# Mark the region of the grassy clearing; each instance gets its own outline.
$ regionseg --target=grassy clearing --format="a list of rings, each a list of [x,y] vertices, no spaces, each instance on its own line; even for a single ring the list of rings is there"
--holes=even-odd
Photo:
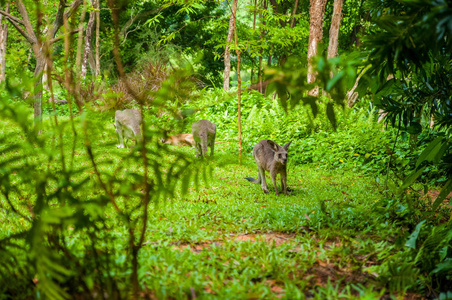
[[[140,254],[140,280],[145,296],[160,298],[220,297],[230,299],[257,298],[313,298],[322,299],[375,297],[382,293],[366,268],[378,263],[378,256],[387,250],[388,240],[398,229],[381,222],[374,209],[381,197],[374,179],[359,174],[345,171],[328,171],[314,165],[289,165],[288,185],[292,191],[290,196],[275,196],[273,187],[269,184],[270,194],[264,194],[258,184],[249,183],[244,177],[257,175],[257,169],[251,154],[245,154],[243,165],[237,165],[238,158],[229,154],[229,144],[218,144],[215,159],[204,162],[213,168],[206,182],[202,178],[197,186],[192,179],[187,195],[178,194],[172,199],[162,199],[153,203],[146,233],[145,245]],[[114,176],[126,178],[132,172],[142,172],[140,165],[133,160],[123,160],[134,149],[118,149],[114,147],[115,136],[112,126],[108,124],[104,133],[100,131],[92,140],[102,177]],[[128,273],[125,226],[110,205],[103,212],[108,219],[109,234],[116,237],[116,261],[119,272]],[[72,138],[67,131],[63,136],[66,164],[82,170],[75,181],[97,180],[81,140],[76,142],[73,161],[68,155],[72,149]],[[1,232],[2,238],[21,231],[31,225],[26,219],[9,210],[2,210]],[[28,198],[15,198],[15,207],[25,215],[35,200],[32,191],[23,191]],[[140,198],[140,186],[135,192],[121,197],[119,203],[122,209],[131,210]],[[82,232],[67,235],[66,242],[81,250],[86,238]],[[42,168],[52,172],[62,172],[59,153],[55,151],[55,160]],[[86,189],[74,193],[88,201],[101,191]],[[194,149],[168,146],[178,152],[193,155]],[[29,162],[40,163],[37,155],[29,157]],[[47,187],[58,191],[59,180]],[[58,142],[48,139],[48,147]],[[162,158],[171,161],[176,158],[168,156]],[[60,206],[56,201],[51,206]]]
[[[192,294],[205,296],[214,295],[224,298],[274,298],[284,296],[290,299],[309,297],[324,299],[327,295],[332,299],[341,295],[348,298],[363,295],[377,295],[379,290],[361,285],[372,286],[372,276],[365,272],[365,268],[376,263],[375,255],[384,249],[386,243],[372,217],[372,208],[378,199],[377,188],[372,179],[346,172],[336,174],[311,166],[290,166],[288,183],[292,191],[290,196],[265,195],[257,184],[248,183],[243,178],[258,172],[251,157],[247,156],[243,165],[232,164],[215,167],[209,186],[200,186],[198,191],[192,190],[188,195],[171,201],[160,207],[152,218],[147,237],[149,246],[141,253],[143,282],[158,297],[173,296],[177,298]],[[223,152],[220,147],[215,160],[220,161],[237,160]]]

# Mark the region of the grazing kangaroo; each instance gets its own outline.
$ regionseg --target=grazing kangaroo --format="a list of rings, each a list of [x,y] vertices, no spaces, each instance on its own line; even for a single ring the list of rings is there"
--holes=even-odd
[[[177,145],[183,145],[193,147],[195,146],[195,143],[192,134],[179,134],[168,137],[167,139],[163,138],[162,137],[161,142],[164,144]]]
[[[141,134],[141,129],[142,117],[139,111],[134,109],[127,109],[123,110],[117,110],[115,113],[115,122],[114,124],[118,135],[119,143],[117,146],[119,148],[124,148],[124,139],[128,139],[135,138],[135,142],[142,139]]]
[[[216,125],[208,120],[201,120],[197,122],[192,124],[192,130],[193,138],[195,143],[195,147],[198,151],[196,157],[202,156],[204,157],[207,153],[207,147],[209,146],[211,149],[211,156],[215,155],[214,154],[214,148],[216,133]]]
[[[245,177],[248,181],[256,183],[261,183],[261,186],[265,193],[269,193],[267,184],[265,178],[265,171],[269,171],[275,188],[276,195],[278,195],[278,191],[276,181],[277,174],[280,174],[281,178],[282,191],[286,195],[288,195],[287,184],[286,180],[287,180],[286,168],[288,155],[287,151],[291,141],[282,147],[272,140],[262,140],[253,148],[253,155],[258,167],[258,180],[251,177]]]

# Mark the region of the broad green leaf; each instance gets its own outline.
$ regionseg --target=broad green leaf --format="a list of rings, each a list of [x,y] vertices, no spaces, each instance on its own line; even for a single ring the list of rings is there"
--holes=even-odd
[[[402,190],[406,189],[408,187],[414,183],[416,179],[420,176],[426,167],[427,166],[422,167],[422,168],[414,170],[411,174],[406,177],[401,187]]]
[[[415,122],[411,122],[410,126],[407,127],[406,130],[409,133],[413,135],[414,135],[418,134],[422,132],[422,127],[419,123]]]
[[[430,273],[433,274],[448,272],[452,270],[452,258],[449,258],[444,261],[444,262],[437,264],[435,269]]]
[[[415,249],[416,247],[416,242],[419,234],[422,227],[426,221],[424,220],[416,225],[415,229],[411,235],[408,238],[405,244],[405,246],[411,248],[411,249]]]
[[[442,149],[442,142],[444,138],[442,137],[438,137],[432,141],[424,150],[420,155],[416,163],[416,168],[424,161],[432,161],[435,159]]]
[[[337,122],[334,110],[334,106],[331,102],[327,104],[326,110],[327,116],[334,129],[335,131],[337,127]]]
[[[449,179],[443,187],[440,193],[435,201],[432,206],[432,210],[436,210],[438,207],[452,190],[452,178],[450,179]]]
[[[330,91],[333,86],[344,76],[344,71],[341,71],[331,78],[327,83],[326,88],[327,91]]]

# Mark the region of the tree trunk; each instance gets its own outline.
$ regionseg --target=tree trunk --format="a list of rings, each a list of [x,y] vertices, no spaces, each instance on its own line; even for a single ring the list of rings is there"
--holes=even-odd
[[[44,70],[46,64],[44,55],[39,46],[39,44],[35,44],[33,47],[36,59],[36,65],[34,73],[34,77],[38,79],[35,84],[35,101],[33,106],[34,108],[34,115],[35,123],[37,124],[41,122],[42,114],[42,98],[43,94],[42,81]]]
[[[5,80],[6,68],[6,56],[7,44],[8,28],[8,24],[5,18],[4,25],[3,23],[3,16],[4,15],[0,14],[0,83]],[[10,11],[9,7],[9,3],[7,3],[5,9],[5,10],[8,14]]]
[[[339,31],[341,20],[342,15],[341,17],[342,8],[344,0],[334,0],[334,4],[332,20],[329,33],[328,59],[329,58],[337,56],[338,52],[338,47]]]
[[[86,12],[86,4],[83,0],[83,6],[80,18],[78,37],[77,41],[76,60],[75,71],[76,85],[76,89],[78,93],[80,91],[81,71],[82,59],[83,43],[84,31],[83,31]]]
[[[308,56],[307,54],[308,62],[308,72],[307,79],[308,83],[314,83],[316,75],[313,69],[313,59],[317,54],[318,43],[321,42],[323,34],[323,17],[325,9],[326,0],[311,0],[310,13],[310,30],[308,48]],[[319,93],[319,89],[320,88],[316,87],[307,93],[310,95],[317,97]]]
[[[96,5],[95,6],[96,10],[97,8],[96,15],[96,43],[95,62],[95,75],[96,77],[100,75],[100,55],[99,51],[100,47],[100,43],[99,39],[100,33],[100,10],[99,12],[100,6],[100,0],[95,0]]]
[[[256,28],[257,10],[257,0],[254,0],[253,20],[253,28],[252,26],[253,32],[254,32]],[[253,84],[254,71],[255,67],[255,58],[251,58],[252,63],[251,66],[250,83]]]
[[[81,77],[84,78],[86,77],[88,62],[89,57],[92,46],[92,38],[94,25],[95,17],[95,12],[93,11],[91,12],[90,13],[89,18],[86,30],[85,39],[85,44],[83,57],[81,71]]]
[[[295,25],[296,24],[295,17],[296,12],[297,12],[299,0],[296,0],[294,6],[293,13],[292,11],[291,19],[290,28],[293,28]]]
[[[233,36],[235,27],[235,16],[237,8],[237,1],[233,0],[232,9],[230,18],[229,23],[229,28],[228,33],[225,50],[224,62],[225,66],[224,73],[224,82],[223,89],[226,91],[230,90],[229,89],[229,79],[231,66],[230,59],[230,50],[229,45],[232,41]]]
[[[260,93],[264,94],[263,83],[262,72],[263,52],[263,48],[261,48],[260,51],[260,53],[258,65],[258,77],[259,89],[258,89]],[[261,11],[259,15],[259,16],[262,21],[262,25],[265,26],[266,23],[264,18],[263,17],[262,8],[266,9],[267,7],[267,5],[266,0],[262,0],[264,1],[261,1]],[[260,38],[260,40],[262,40],[265,33],[265,31],[261,29]]]
[[[233,29],[235,38],[235,46],[237,57],[237,68],[238,88],[238,92],[237,90],[238,96],[238,136],[239,156],[239,163],[241,166],[242,160],[242,145],[241,124],[241,84],[240,63],[241,61],[240,56],[241,52],[238,46],[237,30],[236,23],[237,1],[239,0],[233,0],[233,7],[234,9],[235,6],[235,10],[233,9],[233,13],[234,19]]]

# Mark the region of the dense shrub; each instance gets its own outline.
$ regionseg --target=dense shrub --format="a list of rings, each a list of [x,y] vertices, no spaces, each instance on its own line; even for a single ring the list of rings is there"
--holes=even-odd
[[[415,139],[410,139],[406,132],[398,132],[391,125],[377,122],[377,113],[369,102],[363,100],[360,105],[352,108],[336,108],[337,123],[338,129],[334,130],[326,115],[321,113],[314,118],[309,107],[298,106],[285,112],[278,101],[269,96],[264,96],[256,92],[243,92],[242,99],[242,129],[243,151],[250,155],[255,144],[262,139],[272,139],[281,144],[293,141],[290,148],[291,162],[297,164],[309,163],[328,168],[343,168],[383,174],[387,172],[388,162],[396,177],[401,178],[409,172],[414,169],[416,159],[425,148],[438,134],[430,130],[426,130]],[[238,152],[237,98],[236,93],[225,94],[220,88],[216,90],[205,90],[200,93],[199,99],[189,104],[189,107],[196,107],[197,111],[187,122],[186,132],[191,132],[190,125],[192,121],[200,119],[208,119],[216,123],[218,129],[217,140],[229,142],[229,150],[234,153]],[[431,165],[429,173],[424,175],[423,181],[431,183],[444,180],[445,171]],[[324,104],[319,103],[319,111],[324,111]]]

